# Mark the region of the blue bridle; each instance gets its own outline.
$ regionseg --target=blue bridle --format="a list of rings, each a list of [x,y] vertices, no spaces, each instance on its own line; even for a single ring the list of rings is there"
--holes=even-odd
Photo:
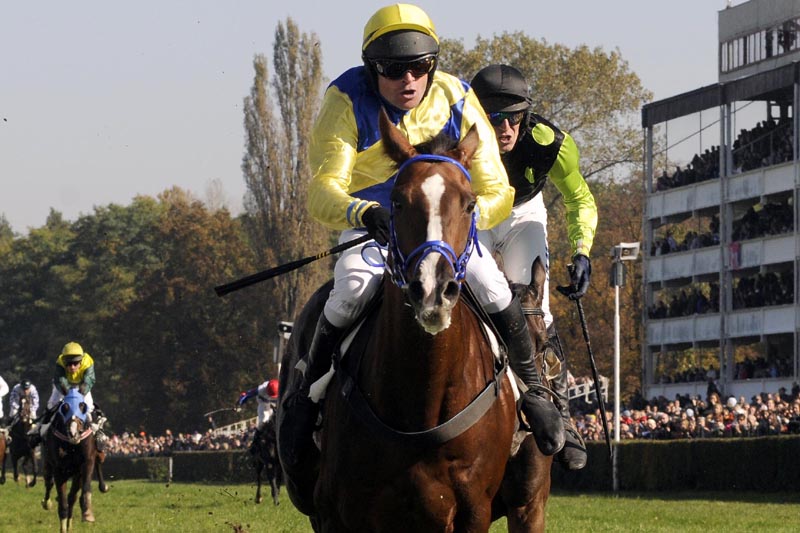
[[[455,280],[460,284],[465,277],[467,263],[474,249],[482,256],[477,236],[477,208],[472,214],[470,227],[465,250],[458,256],[450,244],[441,240],[427,241],[423,243],[406,256],[399,250],[394,223],[394,212],[392,207],[390,211],[390,233],[389,252],[393,258],[392,278],[394,283],[400,288],[405,288],[408,283],[405,275],[409,262],[414,261],[414,273],[418,269],[421,262],[430,254],[435,252],[441,254],[448,262],[453,270]],[[406,167],[416,162],[424,161],[433,162],[444,162],[452,164],[459,168],[470,183],[471,177],[468,171],[460,162],[447,156],[430,154],[420,154],[407,160],[400,165],[396,175],[400,175]]]

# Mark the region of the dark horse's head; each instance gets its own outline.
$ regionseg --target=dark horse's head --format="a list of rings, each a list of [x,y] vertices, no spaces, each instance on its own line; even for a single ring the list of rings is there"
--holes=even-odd
[[[470,184],[469,163],[478,145],[477,133],[472,128],[459,144],[446,137],[438,137],[425,145],[427,153],[421,153],[422,148],[414,148],[382,111],[380,118],[380,126],[385,153],[400,166],[391,196],[390,267],[394,282],[404,290],[417,320],[424,330],[434,335],[450,327],[451,312],[459,297],[460,285],[464,278],[467,261],[477,241],[476,230],[476,199]]]
[[[54,422],[54,426],[58,428],[70,444],[79,444],[86,436],[85,432],[92,431],[88,428],[87,417],[88,410],[82,394],[77,389],[70,389],[59,406],[56,415]]]
[[[27,397],[23,396],[20,400],[20,405],[18,415],[20,423],[24,425],[29,427],[32,423],[33,419],[32,407],[30,402]]]

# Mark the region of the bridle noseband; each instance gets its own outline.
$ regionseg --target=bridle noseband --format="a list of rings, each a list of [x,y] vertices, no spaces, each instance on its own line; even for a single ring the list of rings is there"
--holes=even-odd
[[[392,258],[391,276],[394,283],[401,289],[406,287],[408,283],[405,273],[408,269],[409,264],[414,261],[414,272],[418,269],[421,262],[431,253],[438,253],[444,257],[453,270],[455,279],[459,284],[465,279],[467,263],[474,249],[482,256],[477,236],[477,210],[472,213],[470,227],[466,245],[461,254],[457,255],[450,244],[441,240],[425,241],[406,256],[399,250],[394,222],[394,212],[393,207],[390,211],[390,229],[389,252]],[[452,164],[459,168],[468,181],[471,182],[471,177],[467,169],[458,161],[447,156],[431,154],[421,154],[404,161],[400,166],[396,174],[398,176],[410,165],[416,162],[426,161],[431,162],[444,162]]]

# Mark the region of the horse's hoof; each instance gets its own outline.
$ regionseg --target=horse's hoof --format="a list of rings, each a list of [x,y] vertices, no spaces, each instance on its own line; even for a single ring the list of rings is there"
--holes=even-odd
[[[95,518],[92,512],[87,512],[82,514],[82,520],[85,522],[95,522]]]
[[[47,511],[52,510],[52,500],[48,499],[46,500],[42,500],[41,503],[42,508]]]
[[[27,485],[28,488],[31,488],[36,486],[37,481],[36,479],[32,479]]]
[[[2,478],[0,478],[0,485],[5,484],[6,480],[4,477]]]
[[[258,504],[262,503],[263,501],[263,497],[259,496],[255,498],[255,503]]]
[[[105,493],[109,492],[110,488],[111,487],[105,484],[103,484],[99,486],[99,489],[101,493]]]

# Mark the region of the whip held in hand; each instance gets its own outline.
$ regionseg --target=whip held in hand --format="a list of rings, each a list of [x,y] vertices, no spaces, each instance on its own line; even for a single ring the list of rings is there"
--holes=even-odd
[[[613,460],[612,450],[604,400],[601,393],[601,387],[594,357],[590,342],[585,315],[580,297],[573,299],[576,303],[579,315],[582,331],[586,345],[595,385],[595,392],[601,412],[602,421],[605,437],[610,459]],[[569,297],[577,292],[577,287],[573,285],[569,287],[558,286],[556,290]],[[574,278],[574,265],[570,264],[567,268],[571,278]]]
[[[253,284],[270,279],[297,269],[307,264],[323,258],[340,252],[371,240],[371,236],[368,234],[363,236],[341,244],[318,254],[297,260],[262,271],[214,288],[216,294],[220,297]]]

